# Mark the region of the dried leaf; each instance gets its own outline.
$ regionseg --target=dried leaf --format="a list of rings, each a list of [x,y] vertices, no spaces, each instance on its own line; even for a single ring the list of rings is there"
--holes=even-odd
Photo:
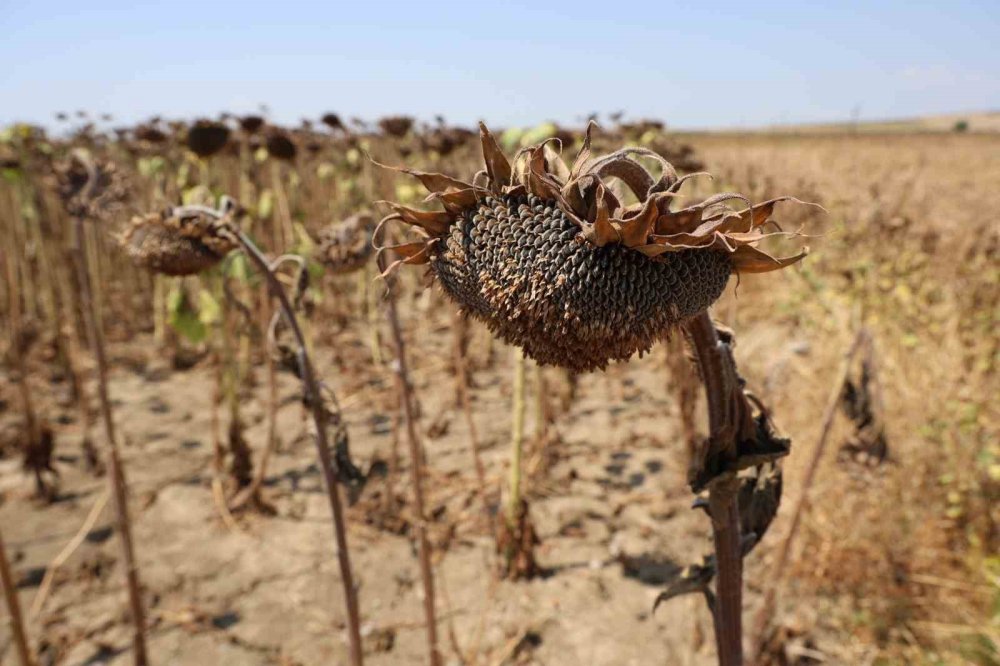
[[[611,177],[617,178],[627,185],[640,201],[644,201],[654,184],[653,178],[643,166],[631,158],[623,151],[617,151],[592,163],[587,172],[592,173],[603,179]]]
[[[439,192],[430,194],[425,200],[427,202],[440,201],[447,211],[455,215],[462,210],[472,206],[476,204],[481,195],[486,193],[482,190],[473,187],[471,188],[456,190],[451,190],[447,192]]]
[[[416,241],[414,242],[406,243],[393,246],[389,246],[385,249],[389,250],[402,257],[405,264],[425,264],[430,260],[429,250],[433,244],[425,241]]]
[[[485,163],[491,186],[495,188],[498,193],[500,189],[511,184],[512,173],[511,166],[493,135],[483,122],[479,123],[481,141]]]
[[[416,226],[425,230],[432,235],[441,235],[447,230],[454,220],[453,214],[446,211],[422,211],[409,208],[393,202],[379,202],[389,205],[398,216],[400,220],[410,225]]]
[[[742,245],[735,250],[732,255],[733,271],[740,273],[764,273],[785,268],[796,263],[808,255],[808,247],[804,248],[800,253],[791,257],[781,258],[776,258],[750,245]]]
[[[586,164],[589,160],[591,155],[592,131],[598,127],[597,123],[591,119],[587,127],[583,144],[574,162],[570,171],[569,181],[571,182],[580,178]]]
[[[382,164],[370,157],[369,158],[376,166],[412,176],[418,179],[428,191],[434,193],[447,192],[453,190],[462,190],[472,188],[471,184],[459,180],[443,174],[431,172],[424,172],[405,167],[398,167]]]
[[[638,214],[627,220],[614,220],[620,224],[621,232],[621,242],[629,248],[645,245],[658,216],[658,197],[649,197]]]
[[[677,211],[662,213],[655,223],[654,233],[661,235],[691,232],[701,221],[702,209],[696,206],[687,208]]]
[[[602,184],[598,184],[596,202],[596,214],[593,226],[593,241],[596,246],[601,247],[609,243],[619,242],[622,238],[617,229],[611,224],[610,217],[606,201],[604,197],[605,189]]]

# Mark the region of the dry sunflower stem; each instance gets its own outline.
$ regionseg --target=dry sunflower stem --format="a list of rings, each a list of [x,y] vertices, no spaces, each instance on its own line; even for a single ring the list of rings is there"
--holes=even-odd
[[[146,635],[146,617],[132,532],[127,486],[108,386],[108,363],[106,354],[103,327],[93,289],[100,289],[100,283],[93,283],[84,225],[86,220],[100,221],[109,207],[121,201],[119,180],[114,177],[115,169],[108,163],[93,160],[86,150],[73,151],[70,161],[57,169],[59,192],[66,210],[73,219],[75,261],[78,273],[79,295],[89,342],[97,367],[98,396],[107,444],[109,490],[114,500],[117,530],[119,534],[132,629],[132,655],[135,666],[146,666],[148,662]],[[81,182],[81,174],[87,175]]]
[[[497,336],[524,349],[527,355],[541,364],[554,364],[578,371],[593,370],[646,351],[678,325],[707,309],[722,293],[731,274],[767,272],[789,266],[806,256],[807,250],[786,258],[774,258],[755,246],[767,237],[792,233],[763,231],[777,203],[796,200],[786,196],[754,205],[742,195],[727,192],[677,210],[670,209],[684,182],[696,174],[680,177],[664,158],[645,148],[626,148],[601,157],[591,155],[592,124],[575,162],[567,167],[548,141],[522,150],[509,162],[484,124],[479,128],[486,167],[467,182],[445,175],[404,168],[395,169],[418,179],[430,193],[425,202],[440,204],[443,210],[426,211],[386,202],[392,211],[379,225],[398,220],[417,230],[420,239],[388,247],[403,258],[393,264],[427,264],[444,290],[464,311],[483,321]],[[619,181],[628,192],[617,195],[611,179]],[[660,174],[655,175],[642,162],[655,163]],[[746,207],[733,209],[734,200]]]

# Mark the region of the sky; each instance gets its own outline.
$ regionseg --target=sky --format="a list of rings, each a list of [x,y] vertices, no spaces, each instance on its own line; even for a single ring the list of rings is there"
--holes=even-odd
[[[119,125],[158,115],[172,118],[215,117],[219,112],[251,113],[265,103],[271,120],[289,124],[330,111],[370,119],[400,112],[428,120],[441,113],[452,123],[469,124],[481,119],[498,126],[529,125],[549,120],[573,125],[592,112],[625,111],[627,118],[657,118],[676,128],[756,127],[774,124],[888,119],[923,115],[1000,109],[1000,5],[999,1],[825,3],[720,1],[714,2],[404,2],[229,2],[176,0],[157,2],[0,1],[0,126],[16,121],[53,125],[55,112],[80,110],[112,114]]]

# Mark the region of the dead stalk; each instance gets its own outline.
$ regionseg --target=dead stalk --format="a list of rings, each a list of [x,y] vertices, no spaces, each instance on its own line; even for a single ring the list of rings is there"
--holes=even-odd
[[[277,299],[283,315],[294,337],[298,348],[297,359],[299,371],[306,398],[316,429],[316,446],[326,490],[332,513],[339,568],[345,595],[350,655],[350,663],[354,666],[360,666],[363,662],[363,653],[360,633],[360,617],[357,591],[353,579],[348,549],[345,519],[334,466],[327,439],[327,411],[323,404],[321,391],[315,376],[306,341],[291,303],[283,287],[272,270],[266,258],[256,245],[240,230],[233,228],[232,232],[247,255],[264,276],[272,295]]]
[[[709,510],[712,524],[717,566],[716,602],[713,612],[716,642],[720,666],[739,666],[743,663],[742,646],[742,566],[741,535],[738,505],[738,481],[734,472],[724,472],[709,483]],[[728,347],[721,341],[709,314],[705,311],[688,322],[686,328],[695,350],[707,398],[710,430],[709,447],[725,462],[735,462],[737,455],[737,437],[739,433],[734,398],[740,389],[736,379],[736,373]]]
[[[2,582],[3,591],[9,613],[14,645],[21,666],[35,666],[31,655],[15,582],[12,575],[5,549],[2,534],[0,534],[0,582]]]
[[[134,663],[138,666],[146,666],[148,662],[145,637],[145,616],[142,600],[137,561],[135,557],[127,499],[127,488],[121,461],[107,384],[107,361],[105,351],[103,333],[98,317],[92,293],[86,231],[83,218],[74,216],[75,248],[79,278],[81,302],[84,315],[89,343],[97,364],[98,394],[105,433],[108,445],[109,472],[108,477],[115,508],[117,528],[120,537],[133,629]]]
[[[467,349],[468,322],[463,314],[455,312],[453,329],[455,337],[453,353],[459,399],[469,431],[470,443],[480,493],[486,493],[486,476],[485,469],[480,452],[478,435],[473,414],[469,389]]]
[[[267,365],[268,389],[267,416],[267,433],[265,447],[250,483],[247,487],[239,492],[230,503],[230,509],[235,510],[241,507],[253,498],[259,498],[259,494],[265,480],[270,459],[277,448],[278,439],[277,433],[278,390],[275,362],[269,357],[265,361]]]
[[[525,411],[525,369],[526,363],[523,350],[518,346],[514,351],[514,374],[512,404],[511,450],[508,503],[507,508],[507,519],[510,530],[516,535],[518,531],[518,518],[521,507],[521,476]]]
[[[431,548],[427,534],[427,522],[423,491],[423,455],[417,435],[403,339],[396,306],[393,284],[389,283],[389,292],[386,298],[386,310],[396,354],[395,372],[397,389],[401,403],[410,451],[411,463],[410,467],[414,496],[415,524],[418,542],[418,552],[424,595],[424,606],[430,666],[440,666],[442,659],[438,643],[433,572],[431,562]]]

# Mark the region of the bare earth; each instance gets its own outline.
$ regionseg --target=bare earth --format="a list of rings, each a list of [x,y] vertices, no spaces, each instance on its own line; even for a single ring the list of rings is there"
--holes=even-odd
[[[549,572],[543,579],[520,583],[498,582],[493,571],[493,538],[474,485],[467,432],[447,376],[416,371],[425,425],[435,423],[447,433],[425,441],[432,469],[428,485],[434,514],[442,634],[453,632],[463,653],[477,653],[481,663],[599,664],[712,663],[710,648],[697,652],[698,635],[711,636],[701,599],[683,598],[650,611],[664,577],[708,549],[706,518],[690,509],[691,497],[684,480],[684,455],[664,390],[666,375],[661,354],[605,374],[586,377],[552,454],[558,458],[540,486],[532,486],[532,512],[543,544],[538,557]],[[158,360],[143,371],[116,371],[112,388],[119,422],[129,442],[125,455],[139,558],[152,623],[150,652],[158,664],[343,664],[346,653],[341,597],[328,508],[310,443],[304,436],[296,384],[284,379],[280,430],[285,443],[269,474],[267,494],[277,515],[239,514],[237,530],[225,526],[211,494],[210,371],[169,372]],[[62,568],[40,618],[28,624],[66,652],[58,664],[130,664],[129,632],[110,507],[106,507],[85,541]],[[375,478],[349,514],[351,553],[360,588],[369,664],[426,663],[417,561],[411,539],[367,524],[383,482]],[[22,604],[30,609],[44,569],[76,532],[105,490],[105,482],[84,471],[71,424],[59,437],[62,500],[47,508],[22,498],[30,486],[13,460],[2,461],[3,490],[12,496],[0,509],[9,551],[22,580]],[[476,418],[496,489],[504,477],[509,425],[508,349],[497,347],[500,373],[477,373]],[[391,415],[359,394],[345,399],[355,458],[362,462],[390,456]],[[263,394],[245,402],[251,446],[265,437]],[[621,397],[609,407],[608,393]],[[527,456],[529,468],[542,458]]]

